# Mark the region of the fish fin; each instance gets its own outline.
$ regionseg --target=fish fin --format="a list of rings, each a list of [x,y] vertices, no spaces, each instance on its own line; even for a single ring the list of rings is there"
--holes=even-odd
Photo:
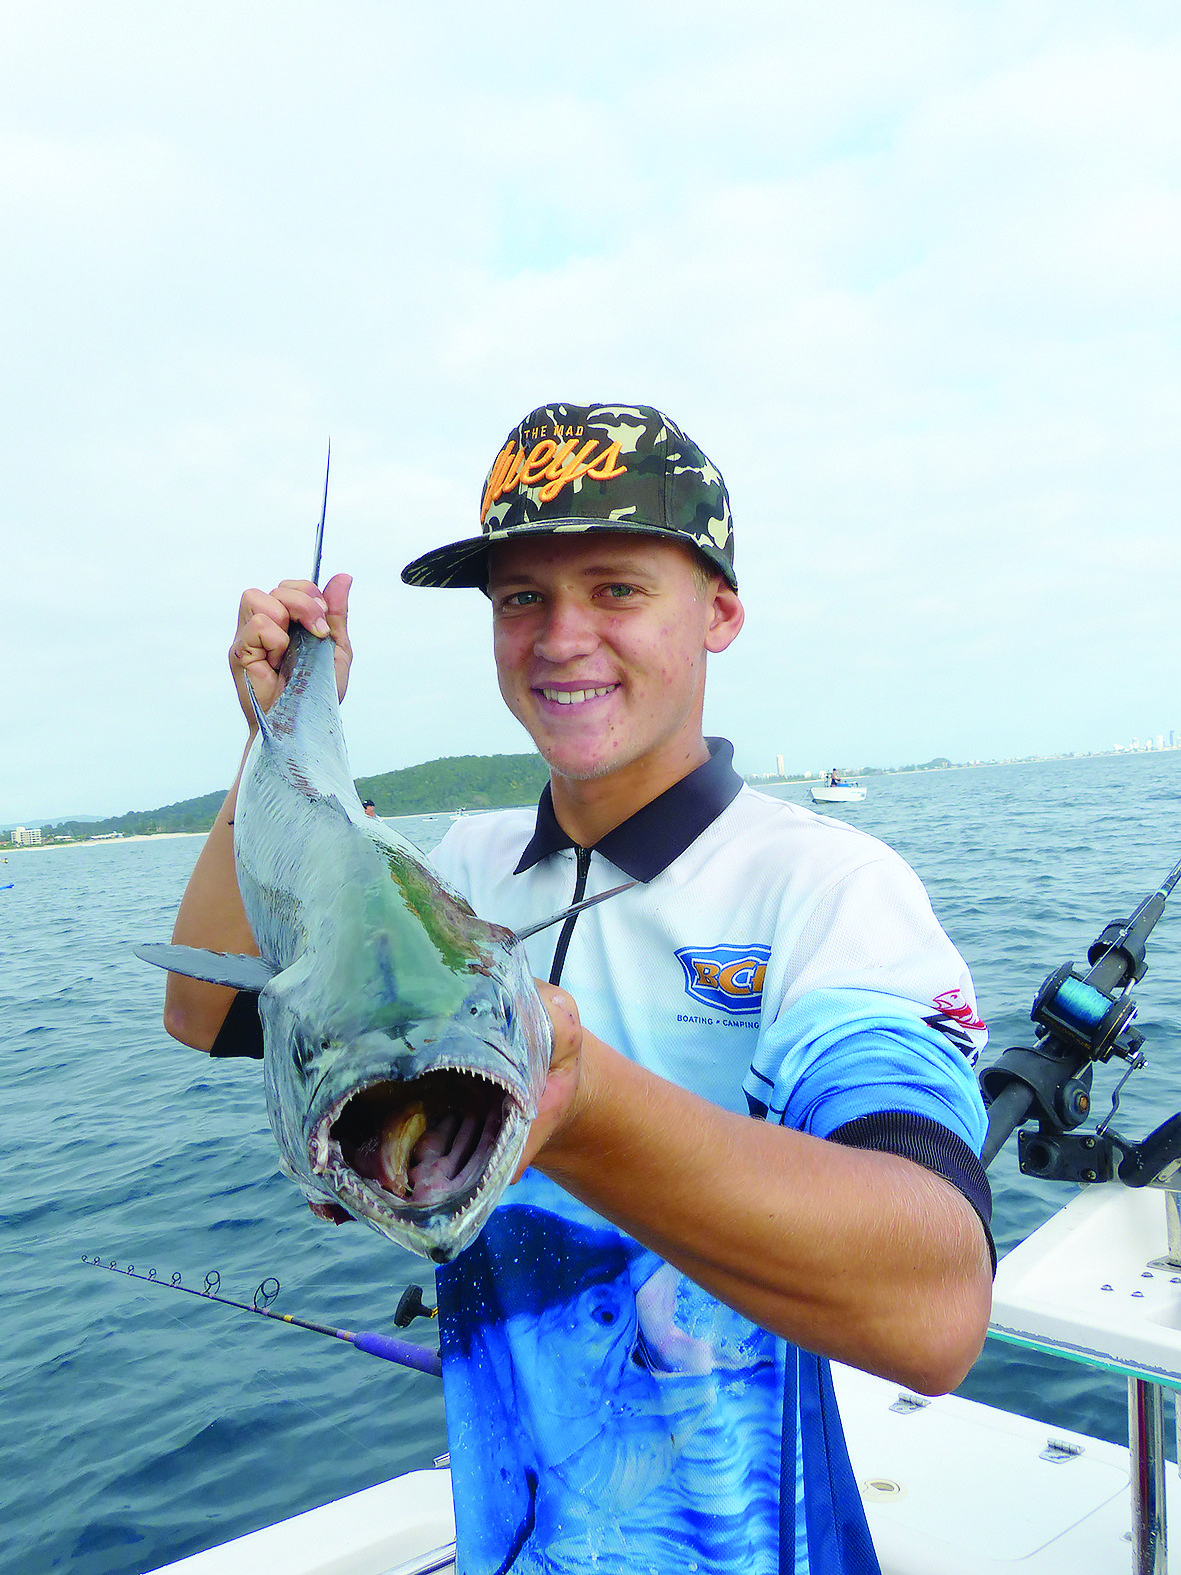
[[[321,562],[324,528],[325,524],[331,452],[331,444],[329,438],[324,488],[322,511],[318,526],[315,540],[314,559],[311,578],[318,587],[320,575]]]
[[[153,943],[134,947],[133,951],[140,959],[171,972],[252,993],[259,993],[279,970],[259,957],[242,954],[228,954],[180,945]]]
[[[272,731],[258,702],[249,676],[244,674],[248,693],[261,734],[269,742],[273,741]]]
[[[524,940],[582,911],[621,893],[640,883],[639,879],[633,879],[607,891],[583,900],[564,909],[546,919],[524,929],[514,932],[518,940]]]

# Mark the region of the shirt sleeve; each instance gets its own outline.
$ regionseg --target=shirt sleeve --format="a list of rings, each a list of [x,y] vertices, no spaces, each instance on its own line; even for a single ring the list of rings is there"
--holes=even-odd
[[[883,1109],[904,1111],[931,1119],[953,1131],[979,1154],[988,1126],[974,1072],[960,1045],[913,1011],[904,1011],[897,997],[852,988],[813,992],[789,1006],[762,1036],[744,1088],[752,1112],[823,1138],[851,1121]]]

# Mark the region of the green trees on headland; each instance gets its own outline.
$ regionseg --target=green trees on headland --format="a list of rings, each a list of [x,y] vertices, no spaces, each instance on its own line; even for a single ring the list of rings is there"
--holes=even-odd
[[[470,756],[441,759],[397,771],[356,779],[360,799],[372,799],[380,816],[408,815],[462,809],[487,809],[528,804],[536,800],[549,776],[543,761],[535,754],[484,757]],[[98,821],[65,821],[42,827],[43,837],[88,838],[113,834],[126,836],[209,831],[225,795],[225,789],[152,810],[136,811]]]
[[[536,754],[451,757],[384,774],[357,779],[356,786],[362,800],[371,798],[380,817],[456,810],[510,807],[535,802],[549,777],[544,761]]]
[[[145,835],[166,832],[205,832],[211,827],[227,790],[223,789],[153,810],[128,812],[120,816],[94,821],[66,821],[42,826],[43,837],[89,838],[105,835]]]

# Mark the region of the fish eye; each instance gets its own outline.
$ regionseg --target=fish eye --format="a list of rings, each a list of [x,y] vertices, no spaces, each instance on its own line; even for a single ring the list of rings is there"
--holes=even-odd
[[[617,1320],[617,1313],[614,1307],[608,1302],[600,1302],[591,1308],[591,1318],[603,1327],[611,1327]]]

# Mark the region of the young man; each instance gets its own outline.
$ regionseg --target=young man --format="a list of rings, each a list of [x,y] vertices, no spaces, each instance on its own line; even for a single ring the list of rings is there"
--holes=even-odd
[[[824,1360],[831,1356],[931,1393],[955,1386],[980,1350],[991,1298],[987,1184],[977,1158],[985,1124],[970,1064],[984,1039],[965,966],[936,923],[916,876],[874,839],[743,787],[725,744],[701,735],[706,656],[726,650],[741,628],[728,499],[720,474],[670,419],[649,407],[549,405],[533,411],[508,438],[485,482],[480,535],[424,555],[403,572],[409,584],[480,587],[490,596],[500,692],[551,768],[538,813],[512,811],[458,821],[435,854],[440,868],[483,916],[517,928],[631,877],[634,887],[528,943],[555,1030],[555,1054],[519,1182],[472,1246],[437,1276],[460,1555],[464,1575],[530,1570],[868,1571],[875,1567]],[[347,674],[346,581],[340,576],[319,593],[299,581],[244,597],[231,664],[270,703],[290,619],[335,636],[342,683]],[[186,892],[175,939],[229,950],[250,948],[226,871],[233,794]],[[243,1013],[215,988],[172,978],[167,1021],[179,1038],[232,1054]]]

